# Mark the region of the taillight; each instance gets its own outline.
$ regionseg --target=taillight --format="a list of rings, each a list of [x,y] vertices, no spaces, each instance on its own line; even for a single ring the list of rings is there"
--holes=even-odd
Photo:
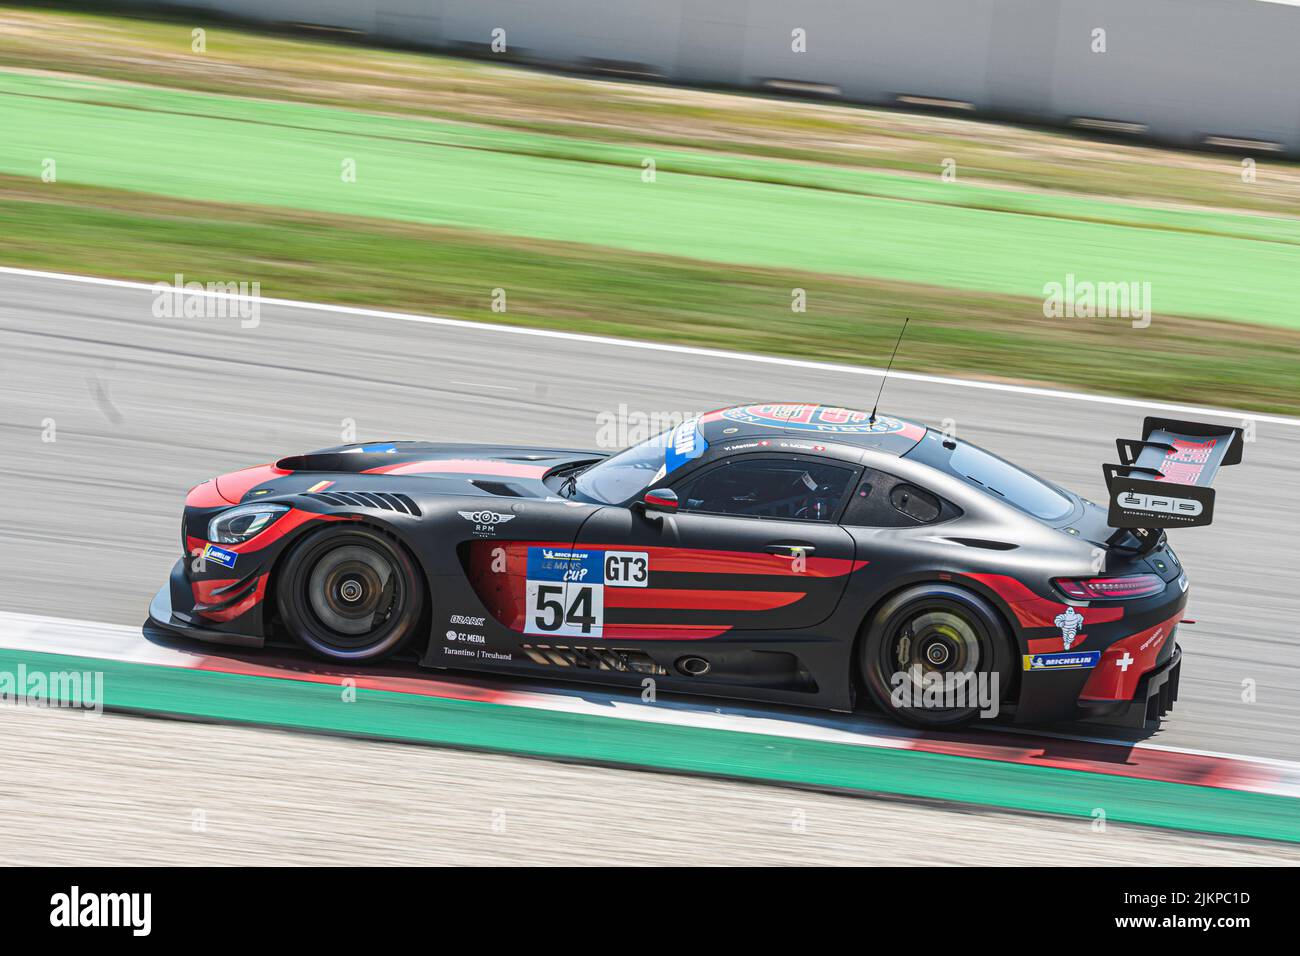
[[[1159,593],[1165,588],[1165,582],[1158,576],[1151,573],[1117,577],[1101,577],[1082,579],[1055,579],[1053,583],[1063,593],[1072,599],[1081,600],[1117,600],[1141,598]]]

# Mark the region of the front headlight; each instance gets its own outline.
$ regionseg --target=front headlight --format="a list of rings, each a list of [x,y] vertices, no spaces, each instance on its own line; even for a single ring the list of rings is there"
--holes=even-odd
[[[207,538],[211,542],[222,544],[234,544],[246,541],[263,531],[291,509],[284,505],[255,503],[239,506],[223,512],[212,519],[209,524]]]

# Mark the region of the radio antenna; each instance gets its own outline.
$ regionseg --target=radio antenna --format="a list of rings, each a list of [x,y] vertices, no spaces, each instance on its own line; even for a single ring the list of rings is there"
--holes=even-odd
[[[884,374],[883,373],[875,405],[873,407],[868,425],[872,425],[875,421],[880,400],[889,374],[892,369],[892,365],[897,353],[900,344],[907,327],[910,317],[905,317],[904,322],[897,339]]]

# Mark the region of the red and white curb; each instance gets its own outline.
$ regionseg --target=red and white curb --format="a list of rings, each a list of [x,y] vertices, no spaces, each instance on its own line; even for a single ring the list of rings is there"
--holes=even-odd
[[[155,644],[134,627],[0,611],[0,648],[136,664],[338,685],[349,679],[359,688],[436,698],[477,701],[507,706],[830,743],[923,752],[1300,798],[1300,763],[1093,738],[991,726],[944,733],[918,731],[869,716],[767,708],[708,699],[643,702],[637,694],[600,688],[553,687],[523,680],[496,679],[432,672],[336,668],[305,659],[287,659],[268,651],[193,649]]]

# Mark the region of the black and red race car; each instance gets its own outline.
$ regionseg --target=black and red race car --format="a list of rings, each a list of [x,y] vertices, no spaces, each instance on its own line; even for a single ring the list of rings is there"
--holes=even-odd
[[[868,699],[912,724],[953,725],[996,712],[1023,722],[1096,719],[1139,726],[1166,713],[1176,696],[1181,654],[1175,637],[1187,599],[1187,576],[1160,529],[1209,523],[1215,471],[1242,458],[1239,428],[1147,418],[1142,439],[1117,442],[1121,462],[1104,468],[1112,496],[1108,511],[971,444],[909,421],[836,407],[796,403],[747,405],[710,412],[614,455],[578,450],[405,442],[351,445],[291,457],[203,482],[188,494],[181,530],[182,556],[149,609],[154,625],[202,640],[250,647],[291,640],[332,661],[373,662],[403,648],[424,666],[635,685],[652,678],[660,689],[847,710]]]

